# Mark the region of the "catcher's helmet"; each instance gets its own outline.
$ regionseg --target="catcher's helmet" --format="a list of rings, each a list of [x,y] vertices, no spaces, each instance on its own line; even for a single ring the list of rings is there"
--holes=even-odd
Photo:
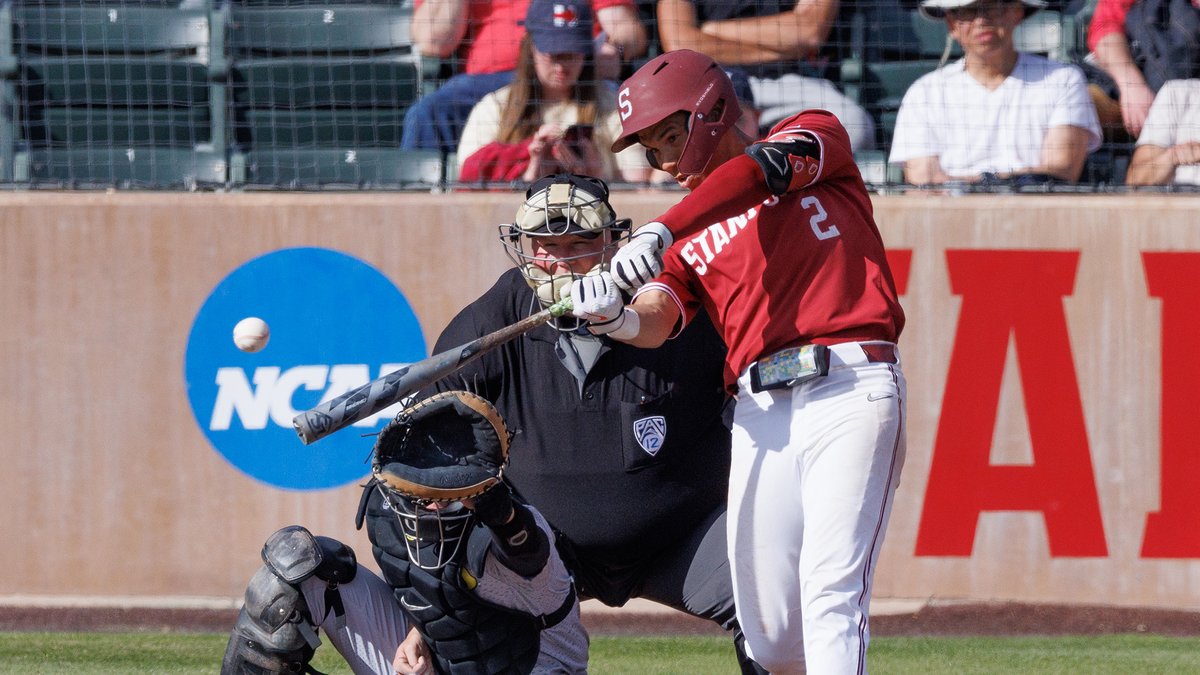
[[[724,70],[711,57],[689,50],[677,50],[662,54],[643,65],[618,89],[618,107],[622,122],[622,134],[611,146],[612,152],[619,152],[639,141],[636,135],[680,111],[690,112],[687,138],[676,168],[681,174],[698,174],[704,171],[725,132],[737,122],[742,113],[732,82]]]
[[[534,290],[541,305],[547,307],[559,300],[576,276],[597,274],[607,269],[608,263],[624,234],[628,233],[631,223],[630,219],[617,219],[609,200],[609,190],[606,182],[594,177],[572,174],[559,174],[544,177],[531,184],[513,222],[499,225],[500,236],[508,255]],[[533,237],[575,235],[591,238],[608,235],[599,254],[599,262],[582,274],[566,271],[548,271],[532,249]],[[573,330],[579,327],[579,320],[568,316],[558,320],[555,325],[562,330]],[[585,255],[556,259],[561,263],[597,255],[590,252]],[[557,265],[553,270],[564,270],[564,265]]]
[[[454,559],[473,526],[473,513],[464,506],[461,500],[478,496],[499,483],[506,463],[511,435],[498,411],[485,399],[466,391],[448,391],[431,396],[404,409],[381,432],[375,444],[373,474],[386,501],[400,519],[410,560],[424,569],[438,569]]]

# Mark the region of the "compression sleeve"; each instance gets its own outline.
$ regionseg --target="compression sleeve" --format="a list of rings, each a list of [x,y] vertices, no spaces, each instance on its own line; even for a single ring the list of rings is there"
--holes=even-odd
[[[495,546],[493,550],[504,565],[526,578],[533,577],[542,570],[549,558],[550,550],[550,542],[545,532],[539,527],[532,513],[526,506],[508,499],[512,516],[507,522],[494,522],[500,518],[480,518],[491,532]]]

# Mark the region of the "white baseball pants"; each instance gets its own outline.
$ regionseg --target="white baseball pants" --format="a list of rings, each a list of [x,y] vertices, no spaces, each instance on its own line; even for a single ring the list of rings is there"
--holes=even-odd
[[[805,672],[817,675],[866,673],[868,611],[873,576],[905,457],[905,380],[898,363],[871,362],[858,342],[832,346],[829,374],[791,388],[752,393],[748,373],[741,376],[734,420],[728,514],[728,541],[737,614],[745,635],[748,651],[758,663],[776,675]]]
[[[408,633],[409,625],[400,605],[396,600],[391,587],[381,578],[360,564],[354,580],[338,587],[346,610],[346,626],[338,629],[333,612],[327,612],[324,597],[326,583],[315,576],[301,582],[301,589],[313,617],[323,617],[320,626],[327,639],[346,660],[356,675],[392,675],[396,672],[392,665],[398,647]]]

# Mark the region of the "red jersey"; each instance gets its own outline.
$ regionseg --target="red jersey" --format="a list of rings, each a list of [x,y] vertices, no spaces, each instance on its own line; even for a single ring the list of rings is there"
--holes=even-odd
[[[518,60],[520,43],[525,34],[523,25],[529,6],[529,0],[467,0],[467,13],[468,27],[462,43],[466,45],[464,71],[468,74],[484,74],[515,70]],[[635,7],[633,0],[593,0],[591,4],[594,14],[607,7],[622,6]],[[593,34],[598,35],[601,30],[598,20],[593,25]],[[420,6],[425,0],[415,0],[415,6]]]
[[[728,347],[725,375],[726,387],[736,392],[736,379],[752,361],[782,349],[806,343],[830,344],[871,340],[896,341],[903,327],[904,318],[868,194],[853,158],[847,133],[832,113],[810,109],[778,123],[764,141],[780,139],[805,131],[821,146],[818,161],[794,158],[796,170],[789,190],[777,198],[767,189],[761,168],[748,156],[738,157],[717,168],[700,186],[658,220],[676,234],[676,241],[664,254],[664,272],[637,292],[664,291],[678,304],[682,317],[679,330],[703,305]]]

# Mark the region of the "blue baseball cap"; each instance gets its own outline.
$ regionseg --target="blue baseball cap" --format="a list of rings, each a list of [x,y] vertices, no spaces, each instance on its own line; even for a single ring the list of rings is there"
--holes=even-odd
[[[524,24],[537,50],[545,54],[568,54],[573,53],[591,55],[594,50],[592,31],[593,20],[590,4],[585,0],[531,0]]]

